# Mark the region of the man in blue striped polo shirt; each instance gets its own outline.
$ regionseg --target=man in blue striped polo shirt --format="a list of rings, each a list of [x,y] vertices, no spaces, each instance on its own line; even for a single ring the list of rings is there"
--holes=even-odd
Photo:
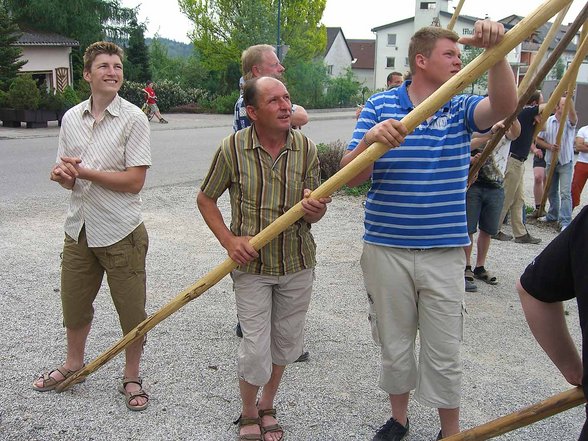
[[[375,142],[387,144],[391,149],[352,180],[348,185],[358,185],[371,178],[372,184],[366,200],[364,247],[361,263],[369,302],[372,331],[375,340],[381,347],[382,363],[379,386],[389,394],[393,416],[378,430],[373,440],[401,440],[408,431],[407,410],[410,390],[415,389],[415,397],[421,404],[438,409],[442,429],[438,436],[445,437],[459,432],[459,413],[462,371],[460,353],[463,328],[463,309],[465,257],[463,247],[470,244],[467,229],[465,198],[470,157],[470,136],[473,131],[484,132],[496,122],[512,113],[516,108],[517,96],[513,73],[505,58],[490,68],[488,78],[488,97],[460,95],[454,97],[409,135],[400,120],[461,70],[459,43],[484,48],[494,47],[502,38],[505,29],[500,23],[485,20],[476,22],[472,38],[460,38],[454,32],[434,27],[423,28],[413,35],[408,49],[412,81],[405,81],[400,87],[373,95],[366,103],[358,121],[347,153],[341,161],[343,167]],[[415,355],[415,339],[418,328],[420,332],[420,353],[418,366]]]

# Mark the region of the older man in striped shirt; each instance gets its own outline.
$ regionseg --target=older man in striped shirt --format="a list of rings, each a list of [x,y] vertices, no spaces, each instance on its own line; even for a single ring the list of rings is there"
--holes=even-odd
[[[145,260],[148,247],[148,236],[142,219],[140,191],[145,181],[147,168],[151,165],[150,134],[147,118],[139,108],[117,95],[123,80],[122,50],[111,42],[97,42],[87,48],[84,57],[84,78],[89,84],[92,93],[90,99],[70,109],[64,116],[60,133],[57,159],[49,178],[71,192],[68,213],[66,218],[61,281],[61,296],[67,339],[67,355],[63,365],[40,376],[32,385],[37,392],[51,390],[84,366],[84,350],[94,313],[93,302],[100,288],[103,276],[106,271],[112,298],[117,310],[124,335],[145,319],[146,285]],[[127,347],[123,379],[118,389],[125,395],[127,409],[137,411],[145,409],[150,399],[143,389],[139,371],[143,340],[139,340]]]
[[[389,394],[392,416],[375,434],[373,441],[397,441],[405,437],[409,428],[407,412],[410,391],[416,388],[415,397],[421,404],[438,409],[442,429],[437,439],[458,433],[462,370],[460,352],[462,336],[465,257],[463,247],[470,244],[467,228],[465,199],[470,156],[470,138],[473,131],[484,132],[493,124],[513,112],[516,106],[516,89],[513,74],[506,59],[500,59],[488,72],[488,97],[457,95],[409,134],[400,120],[462,69],[458,42],[484,48],[494,46],[501,40],[504,30],[501,24],[485,20],[476,22],[474,37],[460,39],[454,32],[434,27],[423,28],[413,35],[409,47],[409,57],[412,79],[393,89],[373,95],[367,102],[359,118],[342,165],[346,165],[375,142],[381,142],[392,148],[348,184],[357,185],[371,178],[371,187],[366,200],[364,247],[361,262],[369,303],[372,333],[376,342],[381,345],[382,363],[379,386]],[[415,339],[418,328],[422,347],[417,365],[415,354]]]
[[[310,199],[309,194],[320,184],[320,169],[315,145],[299,131],[291,128],[292,105],[287,89],[279,80],[267,76],[247,81],[243,93],[244,101],[252,126],[238,131],[224,139],[201,186],[197,201],[202,216],[220,243],[239,266],[232,274],[238,315],[241,323],[243,335],[238,352],[238,373],[242,407],[239,423],[239,439],[273,441],[282,439],[284,431],[275,418],[274,400],[286,365],[294,362],[303,350],[303,328],[312,290],[315,262],[315,245],[309,226],[322,218],[330,198]],[[306,214],[258,252],[250,245],[249,240],[300,201]],[[216,200],[227,190],[229,191],[231,210],[230,229],[226,225]],[[258,401],[256,394],[262,389]]]

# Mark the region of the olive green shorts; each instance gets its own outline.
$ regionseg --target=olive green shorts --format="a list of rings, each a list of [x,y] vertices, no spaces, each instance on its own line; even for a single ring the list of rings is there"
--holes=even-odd
[[[146,300],[146,282],[145,263],[148,246],[148,235],[143,222],[130,234],[115,244],[104,247],[88,247],[84,226],[81,231],[77,242],[66,234],[64,242],[61,281],[61,294],[64,322],[64,326],[71,329],[78,329],[92,322],[94,312],[93,303],[100,288],[105,271],[113,302],[116,308],[123,333],[126,334],[146,318],[145,306]]]

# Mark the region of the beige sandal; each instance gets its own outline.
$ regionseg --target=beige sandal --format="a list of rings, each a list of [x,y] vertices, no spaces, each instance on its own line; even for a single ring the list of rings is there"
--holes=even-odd
[[[149,401],[149,395],[143,390],[142,385],[142,379],[139,377],[134,378],[130,377],[125,377],[119,387],[119,392],[121,392],[126,398],[125,402],[128,409],[134,411],[141,411],[147,408]],[[137,391],[130,392],[126,390],[126,386],[131,383],[139,385],[140,389]],[[148,399],[144,404],[140,405],[135,405],[131,404],[131,401],[140,397]]]
[[[32,388],[37,391],[42,392],[54,390],[57,386],[76,373],[79,370],[70,370],[60,366],[45,373],[38,377],[33,383]],[[50,375],[55,372],[58,371],[64,378],[60,380],[55,379]],[[82,378],[75,381],[75,384],[81,383],[85,381],[85,378]],[[37,386],[36,383],[40,380],[44,381],[42,386]],[[82,368],[85,366],[83,364]]]

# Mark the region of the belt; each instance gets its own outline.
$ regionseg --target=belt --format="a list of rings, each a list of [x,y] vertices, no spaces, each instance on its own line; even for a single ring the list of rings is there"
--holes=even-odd
[[[525,157],[523,157],[513,153],[509,153],[509,156],[516,160],[520,161],[521,162],[525,162],[527,158]]]

